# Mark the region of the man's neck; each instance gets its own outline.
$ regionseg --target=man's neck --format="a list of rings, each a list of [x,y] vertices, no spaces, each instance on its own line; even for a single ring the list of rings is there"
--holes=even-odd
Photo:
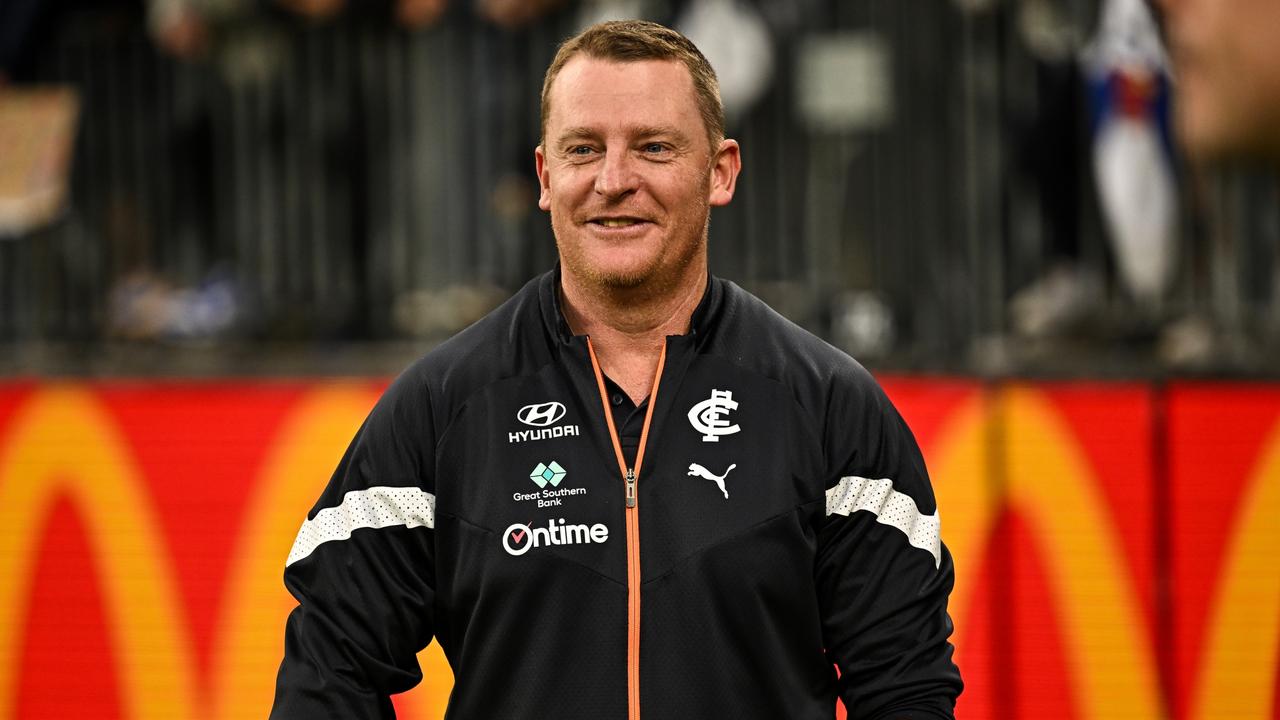
[[[688,331],[692,314],[703,297],[707,281],[706,264],[697,264],[681,283],[672,288],[657,292],[644,288],[625,289],[593,288],[566,274],[562,275],[561,290],[565,317],[574,333],[589,335],[602,371],[617,383],[637,405],[650,393],[658,361],[667,336],[684,334]]]

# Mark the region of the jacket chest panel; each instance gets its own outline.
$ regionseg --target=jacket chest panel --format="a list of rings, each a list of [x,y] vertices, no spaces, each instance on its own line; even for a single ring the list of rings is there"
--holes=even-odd
[[[624,487],[611,457],[601,453],[595,412],[551,373],[499,382],[469,400],[458,416],[436,460],[437,508],[487,532],[485,537],[458,538],[458,542],[481,543],[482,547],[465,549],[472,563],[483,562],[487,581],[517,584],[528,579],[530,566],[543,556],[572,562],[625,583],[625,533],[623,523]]]
[[[823,496],[817,450],[807,435],[796,406],[785,386],[751,375],[727,363],[713,359],[692,363],[671,397],[648,450],[638,486],[641,531],[643,576],[646,582],[669,571],[698,554],[723,544],[747,554],[759,551],[758,542],[789,544],[787,551],[799,559],[811,554],[814,538],[807,522],[815,509],[814,499]],[[766,537],[757,532],[761,525],[781,515],[803,514],[801,521],[788,524],[794,530],[787,536],[772,531]]]
[[[529,570],[538,559],[570,561],[626,585],[625,486],[618,469],[597,391],[588,394],[561,369],[536,375],[499,382],[467,401],[441,447],[436,468],[438,513],[452,515],[488,533],[482,538],[470,533],[465,541],[482,547],[455,548],[470,564],[457,579],[464,583],[483,581],[508,591],[535,581]],[[752,552],[753,527],[809,504],[794,533],[784,539],[797,558],[804,559],[814,543],[807,521],[822,493],[816,450],[786,386],[754,376],[726,363],[712,359],[693,361],[664,379],[637,484],[642,576],[647,581],[704,550],[726,542]],[[768,542],[777,543],[781,535],[770,533]]]

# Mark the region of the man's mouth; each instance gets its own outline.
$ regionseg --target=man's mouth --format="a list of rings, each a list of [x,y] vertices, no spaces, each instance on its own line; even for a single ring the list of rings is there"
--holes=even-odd
[[[596,224],[608,228],[622,228],[640,224],[645,221],[634,218],[597,218],[590,221],[592,224]]]

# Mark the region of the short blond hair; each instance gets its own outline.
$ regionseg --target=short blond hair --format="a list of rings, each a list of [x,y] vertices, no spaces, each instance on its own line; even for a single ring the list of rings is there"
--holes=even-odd
[[[697,101],[713,153],[725,135],[725,117],[716,75],[708,61],[690,40],[678,32],[657,23],[638,20],[607,21],[591,26],[561,44],[545,75],[541,95],[540,133],[544,142],[550,107],[550,91],[555,79],[568,61],[579,54],[594,58],[620,62],[648,60],[673,60],[681,62],[689,71],[693,84]]]

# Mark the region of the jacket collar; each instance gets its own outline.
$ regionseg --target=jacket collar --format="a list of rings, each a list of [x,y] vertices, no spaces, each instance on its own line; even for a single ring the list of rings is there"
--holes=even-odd
[[[558,262],[555,267],[537,279],[539,303],[545,328],[548,333],[563,343],[572,343],[576,337],[570,329],[560,306],[560,293],[561,267]],[[706,334],[716,321],[722,309],[725,294],[724,281],[709,273],[707,285],[702,298],[691,315],[690,330],[686,337],[695,339]]]

